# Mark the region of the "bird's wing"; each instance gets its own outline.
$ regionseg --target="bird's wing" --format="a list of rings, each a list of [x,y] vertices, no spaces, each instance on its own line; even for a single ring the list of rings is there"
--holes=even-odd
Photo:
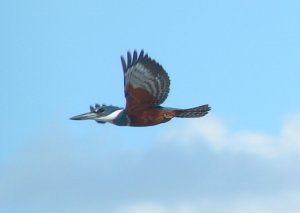
[[[133,51],[133,57],[128,51],[127,56],[127,64],[125,60],[121,55],[121,60],[123,68],[124,74],[124,82],[126,102],[126,109],[130,108],[132,109],[137,107],[142,108],[147,108],[153,106],[157,106],[163,103],[167,97],[169,92],[170,82],[168,75],[161,65],[146,55],[144,55],[143,49],[138,56],[137,51]]]

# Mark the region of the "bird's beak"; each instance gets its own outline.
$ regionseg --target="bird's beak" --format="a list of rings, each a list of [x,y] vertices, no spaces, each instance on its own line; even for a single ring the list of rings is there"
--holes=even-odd
[[[96,119],[99,115],[97,113],[93,112],[89,112],[87,113],[75,116],[70,118],[72,120],[95,120],[95,117]]]

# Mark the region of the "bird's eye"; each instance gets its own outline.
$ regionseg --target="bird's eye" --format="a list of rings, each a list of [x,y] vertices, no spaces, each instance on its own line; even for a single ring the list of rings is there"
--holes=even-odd
[[[96,112],[100,112],[98,113],[104,112],[104,109],[103,108],[99,108],[99,110],[98,108]]]
[[[100,113],[104,111],[104,110],[99,104],[95,104],[95,112],[99,112]]]

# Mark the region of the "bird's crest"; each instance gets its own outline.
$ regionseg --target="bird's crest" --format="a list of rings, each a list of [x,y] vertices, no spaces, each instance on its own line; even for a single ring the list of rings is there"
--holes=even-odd
[[[104,111],[105,109],[103,108],[107,106],[105,104],[99,105],[100,104],[95,104],[94,108],[91,104],[90,107],[90,111],[96,113],[100,113]]]

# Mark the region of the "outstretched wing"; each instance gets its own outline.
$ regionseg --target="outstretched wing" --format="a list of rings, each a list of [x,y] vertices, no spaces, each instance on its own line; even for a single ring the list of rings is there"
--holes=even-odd
[[[133,51],[133,57],[128,51],[127,56],[127,64],[125,60],[121,55],[121,60],[123,68],[124,74],[124,83],[126,102],[126,109],[143,108],[147,108],[153,106],[157,106],[163,103],[167,97],[169,92],[170,82],[168,75],[161,65],[146,55],[144,55],[143,49],[138,56],[137,51]]]

